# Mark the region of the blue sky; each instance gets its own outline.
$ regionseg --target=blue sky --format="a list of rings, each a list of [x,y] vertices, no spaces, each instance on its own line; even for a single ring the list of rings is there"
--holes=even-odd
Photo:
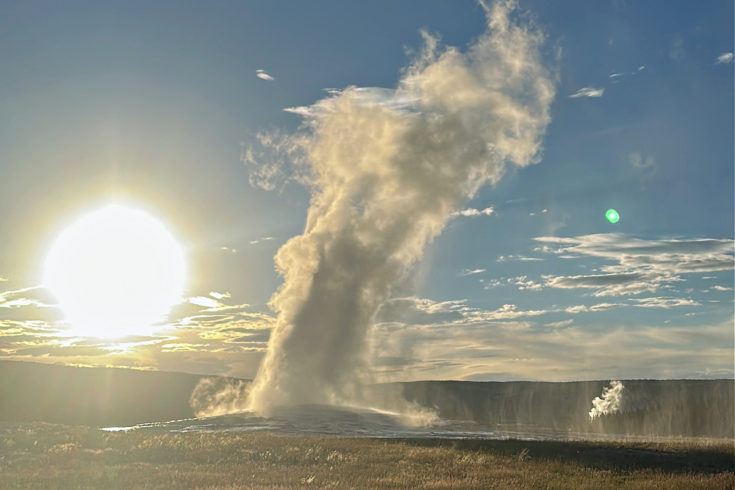
[[[278,179],[258,187],[258,171],[282,156],[272,151],[259,155],[260,168],[242,157],[261,134],[293,135],[305,131],[303,117],[283,109],[309,106],[328,96],[326,89],[352,86],[394,88],[422,46],[421,29],[441,37],[441,44],[463,50],[485,30],[484,10],[473,2],[260,2],[72,2],[2,2],[0,56],[4,74],[0,89],[0,251],[0,357],[9,359],[137,367],[253,377],[276,317],[266,304],[282,281],[272,262],[277,249],[304,230],[310,190],[293,178],[299,166],[285,165]],[[395,284],[385,307],[378,313],[369,353],[379,379],[578,379],[733,376],[733,2],[622,1],[519,2],[546,36],[540,53],[556,90],[537,163],[522,167],[507,165],[503,177],[464,202],[405,277]],[[141,206],[164,221],[186,249],[191,267],[186,297],[197,299],[176,307],[162,332],[121,342],[69,337],[53,297],[39,287],[45,256],[56,235],[81,214],[115,199]],[[603,216],[608,207],[619,210],[621,221],[610,225]]]

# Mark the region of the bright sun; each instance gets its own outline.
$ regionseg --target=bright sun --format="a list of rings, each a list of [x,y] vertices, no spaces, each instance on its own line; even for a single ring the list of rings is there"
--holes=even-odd
[[[120,205],[110,205],[82,217],[70,226],[58,237],[47,257],[43,282],[56,297],[74,334],[83,336],[110,337],[150,333],[152,325],[161,320],[175,303],[180,302],[184,284],[185,264],[182,248],[162,224],[145,212]]]

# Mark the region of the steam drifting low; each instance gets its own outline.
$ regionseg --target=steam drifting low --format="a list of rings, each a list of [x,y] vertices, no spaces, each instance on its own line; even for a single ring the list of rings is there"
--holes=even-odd
[[[305,117],[304,131],[287,137],[290,152],[295,148],[304,155],[312,196],[304,233],[288,241],[276,254],[275,263],[285,282],[269,303],[278,316],[265,356],[249,394],[249,408],[266,415],[273,407],[303,404],[355,404],[364,400],[361,387],[368,380],[367,341],[373,316],[406,270],[421,258],[425,245],[440,233],[448,219],[485,183],[499,180],[507,163],[524,166],[538,161],[542,137],[550,120],[550,105],[556,92],[551,72],[543,65],[540,52],[545,37],[534,25],[521,20],[514,1],[504,1],[489,5],[481,3],[487,17],[487,29],[464,53],[453,47],[441,47],[437,38],[424,32],[424,50],[404,71],[395,89],[347,87],[308,107],[288,109]]]

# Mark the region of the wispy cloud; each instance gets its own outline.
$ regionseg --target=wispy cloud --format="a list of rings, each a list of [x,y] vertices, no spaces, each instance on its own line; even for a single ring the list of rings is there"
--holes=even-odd
[[[559,321],[547,323],[543,326],[553,328],[564,328],[570,326],[574,323],[574,320],[570,319]]]
[[[542,261],[542,258],[532,257],[523,256],[514,254],[507,255],[500,255],[496,260],[497,262],[520,261]]]
[[[480,310],[469,316],[469,319],[477,321],[507,320],[521,318],[534,317],[544,315],[549,312],[546,310],[528,310],[518,309],[517,305],[513,304],[506,304],[495,310]]]
[[[452,213],[451,216],[455,217],[457,216],[468,217],[485,216],[489,216],[495,213],[495,208],[491,206],[483,209],[468,208],[457,211]]]
[[[496,279],[491,279],[486,282],[484,288],[485,290],[502,286],[517,286],[517,290],[526,290],[537,291],[543,289],[543,284],[534,281],[530,279],[525,275],[520,276]]]
[[[590,315],[615,308],[672,308],[697,306],[693,300],[669,297],[635,298],[624,302],[528,309],[512,303],[488,309],[472,307],[467,300],[436,301],[424,298],[408,297],[389,300],[380,311],[371,344],[376,352],[376,371],[379,379],[471,378],[500,379],[506,376],[518,379],[561,379],[607,377],[615,366],[624,366],[633,374],[689,376],[693,373],[725,369],[732,327],[723,324],[698,326],[695,332],[677,327],[611,327],[606,333],[592,330],[576,320],[576,315]],[[26,360],[43,358],[44,362],[61,362],[90,365],[107,365],[175,370],[194,370],[207,373],[253,377],[264,354],[275,320],[270,314],[250,311],[248,305],[228,305],[229,293],[210,291],[207,296],[194,296],[171,317],[169,328],[154,336],[141,336],[118,340],[69,338],[51,323],[42,321],[0,320],[0,353],[7,359]],[[574,315],[575,319],[565,318],[544,321],[545,316],[552,315]],[[526,277],[511,278],[513,284],[529,283]],[[22,309],[7,309],[12,314]],[[669,372],[673,365],[680,371]]]
[[[218,292],[214,291],[210,291],[209,295],[214,298],[218,300],[221,300],[226,299],[231,297],[231,293],[227,291],[223,293]]]
[[[696,238],[684,240],[670,239],[651,240],[634,238],[620,233],[586,235],[573,237],[539,237],[534,240],[557,247],[554,253],[569,253],[599,257],[615,260],[626,266],[643,266],[655,269],[667,270],[673,273],[681,273],[731,270],[735,264],[733,254],[735,243],[732,239]]]
[[[473,270],[467,269],[463,269],[461,273],[462,276],[467,276],[474,275],[486,272],[486,269],[471,269]]]
[[[287,107],[283,108],[283,111],[304,117],[311,117],[314,115],[314,111],[313,107],[309,106],[296,106],[292,107]]]
[[[66,324],[62,321],[60,309],[48,307],[50,299],[44,288],[33,287],[0,292],[0,354],[4,359],[67,363],[92,366],[111,366],[156,369],[175,371],[196,371],[205,373],[253,377],[267,345],[275,318],[265,313],[253,312],[248,305],[230,305],[225,302],[231,295],[227,292],[210,291],[207,295],[195,296],[174,307],[167,322],[155,334],[147,336],[130,336],[116,339],[78,338],[71,335]]]
[[[527,278],[528,277],[524,275],[512,279],[511,282],[517,286],[519,290],[526,290],[537,291],[542,289],[542,284],[536,282]]]
[[[546,309],[523,309],[514,304],[505,304],[495,309],[486,309],[469,306],[467,299],[444,301],[435,301],[427,298],[411,297],[389,299],[382,307],[378,316],[378,323],[402,322],[417,324],[469,324],[537,317],[544,315],[565,313],[570,314],[593,313],[618,308],[656,308],[667,309],[681,307],[702,306],[697,302],[690,299],[669,297],[655,297],[631,299],[627,302],[611,303],[600,303],[589,305],[573,305],[565,307],[554,307]],[[523,276],[512,279],[518,283],[530,282]]]
[[[612,84],[616,84],[622,81],[626,77],[635,76],[641,73],[646,68],[644,65],[640,65],[636,68],[634,68],[630,71],[614,72],[608,75],[608,79]]]
[[[466,299],[438,302],[425,298],[409,297],[390,299],[382,307],[378,316],[378,322],[403,322],[417,324],[450,324],[454,323],[463,324],[484,323],[490,321],[496,321],[540,316],[550,312],[546,310],[529,310],[519,309],[515,304],[506,304],[496,309],[491,310],[473,307],[468,305]]]
[[[592,256],[614,261],[616,265],[607,265],[600,268],[600,273],[570,276],[545,276],[545,286],[557,288],[593,288],[595,296],[609,296],[634,295],[646,292],[655,292],[666,284],[682,281],[681,275],[734,269],[735,263],[733,252],[733,239],[649,240],[638,239],[621,234],[596,234],[569,238],[555,237],[540,237],[535,240],[545,244],[540,250],[548,253],[563,254],[573,256]]]
[[[358,105],[382,107],[402,113],[417,113],[416,106],[421,103],[418,97],[405,92],[397,92],[391,89],[380,87],[350,87],[348,91],[332,88],[324,89],[330,97],[321,100],[310,106],[286,107],[284,111],[312,119],[335,111],[334,101],[347,93]]]
[[[256,76],[261,79],[268,81],[274,81],[275,79],[274,77],[265,72],[265,70],[261,69],[257,69],[256,72]]]
[[[612,309],[627,306],[622,303],[599,303],[592,305],[575,305],[566,307],[562,311],[566,313],[573,314],[587,313],[594,312],[604,311]]]
[[[640,152],[632,152],[628,154],[628,160],[631,165],[635,168],[641,170],[645,170],[652,169],[655,165],[655,161],[653,157],[649,155],[644,155]]]
[[[715,63],[716,64],[729,64],[733,62],[733,60],[734,56],[732,52],[726,52],[721,54],[716,58]]]
[[[28,360],[53,363],[57,362],[91,366],[109,366],[154,369],[173,371],[191,371],[215,374],[253,377],[266,346],[270,330],[260,318],[245,318],[203,326],[196,323],[174,329],[162,335],[150,336],[138,336],[113,340],[103,339],[81,339],[60,335],[57,329],[28,322],[0,322],[0,354],[7,360]]]
[[[609,296],[632,295],[657,291],[663,282],[672,280],[672,278],[654,274],[629,273],[625,274],[606,274],[547,277],[545,287],[565,289],[590,288],[595,289],[594,296]]]
[[[54,301],[50,296],[47,289],[42,286],[33,286],[25,288],[0,292],[0,308],[17,308],[31,306],[40,308],[55,307]]]
[[[694,329],[677,326],[612,324],[602,331],[565,319],[537,324],[534,316],[512,320],[513,312],[522,313],[511,305],[495,311],[495,319],[484,321],[476,315],[447,322],[383,322],[376,326],[372,342],[378,379],[382,381],[414,379],[532,379],[553,381],[609,378],[614,375],[626,378],[650,377],[655,378],[690,377],[707,370],[713,373],[723,369],[732,374],[732,319],[714,324],[703,324]]]
[[[210,297],[200,296],[188,298],[188,302],[194,305],[201,306],[207,308],[217,308],[224,305],[215,299]]]
[[[270,236],[265,236],[267,237],[262,237],[257,239],[251,240],[249,242],[250,245],[255,245],[265,241],[270,241],[274,240],[274,237]]]
[[[693,300],[685,298],[661,297],[651,297],[649,298],[635,298],[630,300],[635,306],[643,308],[661,308],[666,309],[687,306],[700,306],[701,304]]]
[[[679,59],[683,57],[685,53],[684,46],[684,42],[682,38],[677,35],[672,39],[669,51],[669,58],[673,60]]]
[[[604,93],[605,89],[603,88],[585,87],[580,89],[574,93],[569,95],[570,98],[582,98],[580,97],[595,98],[602,97]]]

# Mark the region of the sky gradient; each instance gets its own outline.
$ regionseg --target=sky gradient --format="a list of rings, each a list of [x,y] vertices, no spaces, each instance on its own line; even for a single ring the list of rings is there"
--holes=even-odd
[[[0,357],[5,359],[130,367],[253,377],[263,357],[276,317],[267,304],[283,280],[274,267],[274,255],[286,242],[304,231],[311,193],[303,162],[277,142],[308,132],[309,117],[346,86],[363,87],[363,96],[385,103],[383,89],[394,89],[426,43],[422,30],[463,52],[486,29],[482,7],[473,2],[323,2],[313,3],[269,2],[128,2],[118,5],[78,2],[70,6],[42,2],[2,3],[0,57],[5,73],[0,92]],[[546,36],[539,53],[556,89],[536,163],[524,166],[505,165],[497,182],[483,186],[456,210],[408,273],[395,286],[375,318],[368,352],[377,380],[454,379],[481,380],[733,377],[734,332],[733,327],[733,2],[615,1],[607,3],[520,1],[520,6]],[[41,284],[45,258],[55,238],[79,216],[111,202],[123,202],[160,218],[186,250],[189,271],[185,299],[154,334],[115,340],[71,337],[55,299]],[[611,225],[604,217],[610,207],[620,212],[620,222]]]

